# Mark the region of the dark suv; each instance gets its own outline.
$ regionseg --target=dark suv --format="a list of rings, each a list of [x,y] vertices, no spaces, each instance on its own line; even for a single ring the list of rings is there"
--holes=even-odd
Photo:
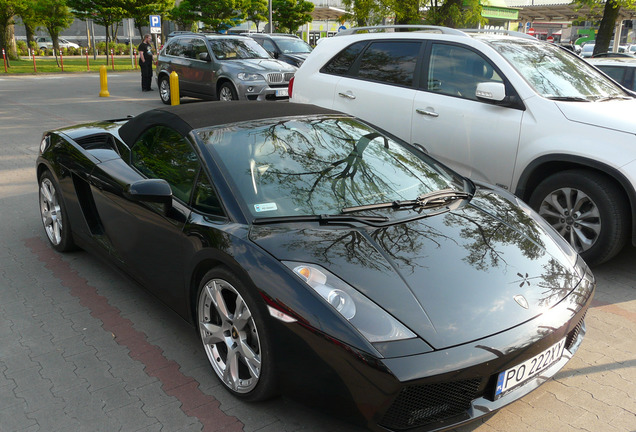
[[[170,104],[170,89],[169,74],[174,71],[179,75],[179,96],[188,96],[205,99],[220,100],[271,100],[288,98],[287,85],[297,69],[284,62],[274,59],[257,43],[249,37],[232,35],[189,33],[184,32],[176,35],[170,39],[159,53],[157,67],[157,82],[161,99],[165,104]]]
[[[311,46],[301,39],[294,35],[288,34],[275,34],[251,33],[247,34],[257,42],[275,58],[281,60],[294,66],[299,67],[304,61],[312,50]]]

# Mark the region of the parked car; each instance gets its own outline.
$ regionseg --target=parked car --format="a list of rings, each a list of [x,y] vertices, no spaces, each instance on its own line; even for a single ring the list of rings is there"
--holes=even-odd
[[[53,49],[53,40],[49,37],[40,37],[35,40],[37,45],[41,50],[48,49]],[[60,49],[77,48],[81,48],[78,44],[71,42],[63,38],[58,38],[58,45]]]
[[[375,124],[412,144],[420,144],[435,157],[465,175],[503,187],[525,200],[557,229],[591,265],[602,263],[618,253],[628,240],[636,241],[636,123],[633,116],[636,111],[636,100],[626,91],[571,52],[522,34],[423,27],[429,32],[346,33],[320,43],[297,72],[290,86],[290,102],[311,103],[349,113]]]
[[[630,90],[636,91],[636,58],[620,58],[594,58],[588,59],[588,62],[599,69],[626,88]]]
[[[580,56],[584,58],[588,58],[593,56],[595,44],[596,43],[592,43],[588,42],[583,45],[581,49]]]
[[[285,34],[248,33],[248,35],[261,45],[271,55],[275,58],[283,61],[297,67],[301,65],[310,53],[312,49],[310,45],[295,35]]]
[[[275,100],[288,98],[288,82],[295,72],[296,68],[284,62],[274,59],[254,40],[245,36],[180,32],[171,37],[159,53],[156,71],[156,77],[161,101],[170,105],[170,73],[174,71],[179,75],[179,95],[214,100]]]
[[[288,103],[208,102],[157,108],[132,118],[77,125],[44,134],[37,162],[41,218],[50,246],[63,253],[76,245],[101,256],[137,280],[197,328],[212,370],[229,393],[244,400],[262,400],[281,391],[315,407],[326,409],[378,431],[450,427],[490,413],[522,397],[556,374],[576,352],[585,334],[584,316],[593,298],[595,280],[582,259],[544,220],[516,197],[500,189],[466,179],[405,142],[351,116],[318,107]]]

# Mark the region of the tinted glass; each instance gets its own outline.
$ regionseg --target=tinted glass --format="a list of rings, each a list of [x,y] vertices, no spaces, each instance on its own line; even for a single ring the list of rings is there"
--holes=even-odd
[[[214,215],[223,216],[224,214],[216,192],[207,177],[203,172],[200,172],[199,179],[195,188],[192,206],[196,209],[204,213]]]
[[[358,72],[359,77],[387,83],[409,86],[413,84],[413,79],[421,44],[420,42],[408,42],[393,41],[389,42],[372,42],[362,56]]]
[[[337,214],[345,207],[412,199],[422,194],[450,187],[463,188],[463,180],[438,166],[431,160],[402,143],[392,140],[354,119],[335,117],[277,119],[202,130],[198,132],[199,136],[223,164],[241,198],[254,217]]]
[[[267,52],[255,41],[247,38],[243,39],[233,38],[223,39],[222,38],[210,40],[210,45],[216,58],[220,60],[244,59],[261,58],[271,58]]]
[[[189,49],[190,43],[191,38],[173,38],[170,42],[166,49],[166,54],[168,55],[180,57],[188,57],[187,53]]]
[[[487,82],[502,82],[501,78],[494,69],[491,63],[473,51],[454,45],[434,44],[431,52],[426,89],[437,93],[477,100],[475,94],[478,83]]]
[[[197,156],[185,138],[175,131],[167,127],[161,126],[155,126],[146,131],[134,145],[131,151],[131,159],[132,165],[148,178],[165,179],[171,187],[174,196],[184,202],[188,204],[200,165]]]
[[[580,98],[591,100],[626,96],[623,90],[597,71],[585,61],[553,45],[546,43],[539,43],[522,39],[489,40],[489,42],[525,79],[534,89],[539,94],[548,98]]]
[[[282,53],[308,53],[312,50],[311,46],[304,41],[300,39],[287,37],[277,38],[276,42]]]
[[[346,75],[358,56],[367,43],[368,42],[358,42],[346,48],[334,57],[321,71],[325,73],[339,75]]]
[[[208,52],[207,47],[205,43],[202,39],[193,39],[192,41],[191,52],[191,58],[198,59],[200,54]]]

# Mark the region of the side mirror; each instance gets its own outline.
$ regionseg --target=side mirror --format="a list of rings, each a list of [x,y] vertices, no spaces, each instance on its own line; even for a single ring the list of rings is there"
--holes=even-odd
[[[198,59],[201,60],[208,62],[212,61],[211,60],[210,56],[208,52],[203,52],[198,54]]]
[[[131,184],[126,187],[125,192],[126,197],[134,201],[151,202],[171,205],[172,201],[172,192],[168,183],[162,179],[146,179],[144,180],[140,180]]]
[[[488,82],[478,83],[476,91],[476,97],[480,100],[495,102],[503,102],[506,96],[505,87],[504,83]]]

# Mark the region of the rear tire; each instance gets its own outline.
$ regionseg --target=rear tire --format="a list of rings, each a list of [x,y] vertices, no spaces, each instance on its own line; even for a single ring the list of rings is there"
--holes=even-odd
[[[58,185],[50,171],[45,171],[40,175],[39,182],[39,197],[41,217],[44,229],[50,244],[56,250],[60,252],[66,252],[76,249],[72,236],[70,223],[61,191]]]
[[[630,212],[626,198],[617,185],[604,175],[589,171],[579,170],[573,170],[551,175],[539,184],[530,197],[529,204],[567,240],[589,265],[598,265],[618,254],[627,241],[630,227]]]
[[[160,78],[159,83],[159,94],[161,99],[164,104],[166,104],[170,105],[171,103],[170,87],[169,80],[168,78],[164,76],[164,77]]]

